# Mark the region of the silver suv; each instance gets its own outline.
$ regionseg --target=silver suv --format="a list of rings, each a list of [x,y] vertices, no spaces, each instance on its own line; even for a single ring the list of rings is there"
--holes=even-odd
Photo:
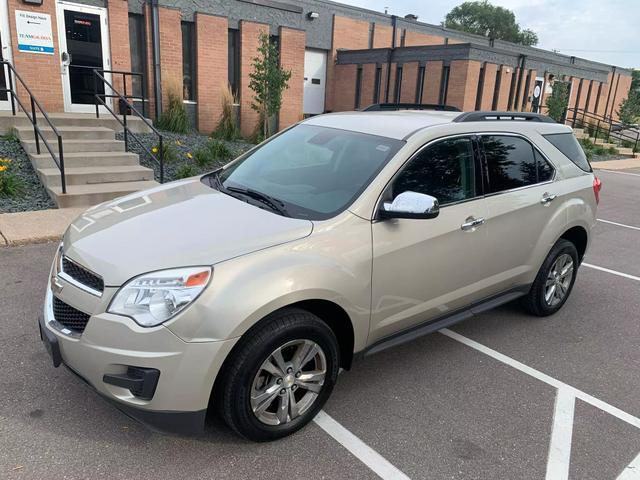
[[[159,430],[187,432],[202,429],[207,411],[218,411],[231,428],[252,441],[276,440],[301,428],[315,416],[331,394],[340,368],[350,369],[353,359],[414,339],[519,297],[528,313],[542,317],[557,312],[569,297],[594,224],[600,185],[570,129],[536,114],[397,111],[393,112],[354,112],[317,116],[297,124],[250,151],[220,170],[199,177],[167,184],[91,208],[71,224],[53,262],[40,329],[55,366],[63,363],[124,412]]]

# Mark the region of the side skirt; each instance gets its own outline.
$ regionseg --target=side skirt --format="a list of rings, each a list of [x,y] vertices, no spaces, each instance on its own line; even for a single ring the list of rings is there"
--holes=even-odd
[[[518,298],[523,296],[529,292],[531,285],[526,285],[488,298],[475,303],[465,308],[448,314],[443,316],[398,332],[388,337],[381,339],[355,355],[355,358],[362,358],[411,341],[415,339],[471,318],[484,312],[510,302]]]

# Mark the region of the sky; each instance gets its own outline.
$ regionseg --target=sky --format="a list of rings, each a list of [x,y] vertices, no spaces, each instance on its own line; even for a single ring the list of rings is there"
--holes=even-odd
[[[515,13],[517,21],[522,28],[528,28],[536,32],[539,38],[538,47],[549,50],[557,50],[562,53],[623,67],[640,68],[640,0],[490,0],[491,3],[510,9]],[[387,6],[390,13],[401,16],[411,13],[418,15],[419,21],[439,25],[450,10],[465,0],[338,0],[339,2],[383,12]]]

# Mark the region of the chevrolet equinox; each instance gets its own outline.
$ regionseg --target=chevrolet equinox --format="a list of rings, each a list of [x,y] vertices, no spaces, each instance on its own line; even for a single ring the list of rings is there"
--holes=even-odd
[[[130,195],[91,208],[74,221],[64,235],[51,269],[39,331],[56,367],[62,363],[127,414],[160,431],[192,432],[202,428],[207,411],[217,410],[231,428],[252,441],[276,440],[301,428],[315,416],[331,394],[340,368],[349,369],[354,358],[371,354],[450,325],[517,298],[531,315],[548,316],[560,310],[570,294],[594,224],[600,185],[570,128],[541,115],[486,112],[416,111],[367,111],[321,115],[299,122],[216,171]]]

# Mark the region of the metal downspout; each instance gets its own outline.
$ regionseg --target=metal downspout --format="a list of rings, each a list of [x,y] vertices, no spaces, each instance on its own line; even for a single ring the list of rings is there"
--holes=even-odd
[[[159,40],[160,36],[159,27],[159,21],[158,0],[150,0],[151,8],[151,23],[152,45],[153,67],[154,88],[155,104],[155,114],[157,119],[161,115],[162,111],[161,67],[160,62],[160,47]]]
[[[385,88],[385,103],[389,103],[390,84],[391,74],[391,65],[394,51],[396,47],[397,18],[396,14],[391,16],[392,24],[392,42],[391,47],[388,54],[387,69],[387,76]]]

